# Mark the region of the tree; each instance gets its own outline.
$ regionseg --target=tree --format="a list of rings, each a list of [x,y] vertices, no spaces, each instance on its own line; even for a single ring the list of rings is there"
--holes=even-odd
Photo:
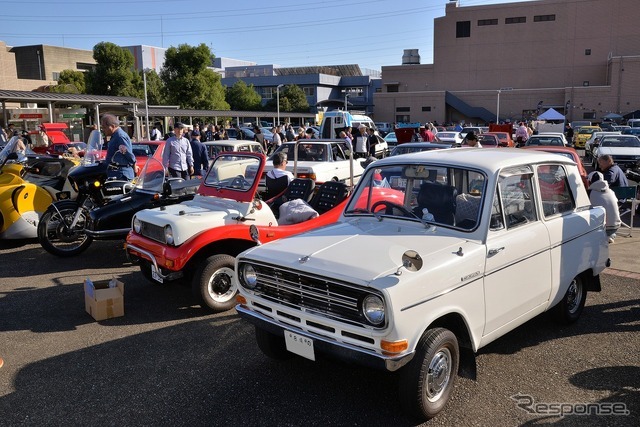
[[[139,91],[137,87],[138,79],[141,77],[133,71],[134,59],[133,54],[128,50],[109,42],[102,42],[94,46],[93,53],[93,57],[96,62],[96,68],[87,73],[87,92],[96,95],[125,96],[139,96]]]
[[[226,99],[232,110],[249,111],[258,111],[262,109],[261,101],[261,97],[255,90],[253,84],[247,86],[245,82],[239,79],[232,87],[226,89]]]
[[[159,76],[154,69],[149,69],[151,70],[147,70],[146,76],[147,90],[147,100],[149,105],[164,105],[163,90],[163,85],[162,81]],[[140,81],[139,84],[139,89],[140,93],[139,98],[144,99],[144,84],[143,71],[141,70],[138,72]]]
[[[298,86],[294,84],[290,84],[285,86],[280,92],[279,98],[280,102],[280,112],[309,112],[309,105],[303,90]],[[267,102],[265,109],[272,111],[277,111],[277,97]]]
[[[225,100],[225,91],[221,84],[220,75],[208,68],[210,64],[212,55],[208,46],[203,43],[196,47],[183,44],[177,47],[171,47],[166,51],[164,67],[160,74],[160,78],[164,84],[164,98],[168,104],[178,105],[182,108],[210,110],[229,110],[229,105]]]
[[[84,73],[79,71],[66,69],[60,72],[59,78],[56,86],[51,87],[51,92],[60,93],[71,93],[80,94],[85,93],[86,90],[85,77]]]

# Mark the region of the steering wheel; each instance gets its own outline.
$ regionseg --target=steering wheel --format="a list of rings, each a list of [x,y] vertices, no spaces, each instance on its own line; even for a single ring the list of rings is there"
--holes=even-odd
[[[238,175],[231,181],[230,186],[232,188],[243,189],[250,186],[250,184],[242,175]]]
[[[385,206],[385,215],[393,215],[393,209],[396,209],[402,212],[406,216],[418,218],[416,215],[404,206],[390,201],[384,200],[380,200],[372,205],[371,211],[375,213],[377,207],[381,206]]]

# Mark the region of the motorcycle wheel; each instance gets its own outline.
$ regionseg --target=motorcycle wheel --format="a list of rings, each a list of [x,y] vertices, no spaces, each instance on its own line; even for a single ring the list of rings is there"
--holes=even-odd
[[[66,224],[71,223],[79,205],[75,202],[70,202],[66,203],[58,203],[55,208],[52,204],[42,216],[38,225],[38,238],[41,245],[45,250],[54,255],[61,257],[69,257],[77,255],[86,250],[90,245],[93,239],[84,233],[86,221],[86,212],[82,212],[74,229],[70,230]]]

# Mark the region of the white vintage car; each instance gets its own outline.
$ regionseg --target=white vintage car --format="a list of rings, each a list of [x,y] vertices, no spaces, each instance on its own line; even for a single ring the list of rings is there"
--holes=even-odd
[[[314,180],[317,186],[328,181],[336,181],[350,184],[351,167],[353,167],[354,184],[358,181],[364,170],[362,163],[365,159],[351,159],[347,143],[343,140],[311,139],[305,139],[295,142],[283,143],[269,158],[264,170],[259,189],[263,192],[266,187],[264,177],[269,170],[273,169],[272,159],[274,154],[282,151],[287,154],[288,162],[287,169],[299,178],[309,178]]]
[[[541,313],[552,309],[561,323],[575,322],[582,313],[588,291],[600,291],[599,275],[609,264],[608,244],[604,229],[604,208],[592,207],[575,163],[555,154],[525,150],[464,148],[439,150],[389,157],[368,166],[338,223],[248,250],[237,256],[235,277],[239,284],[238,313],[255,325],[257,344],[266,355],[282,359],[296,354],[313,360],[322,353],[399,373],[399,398],[410,412],[427,420],[443,409],[452,392],[455,374],[474,371],[474,357],[460,357],[474,352]],[[377,187],[387,187],[387,199],[372,203],[370,194]]]

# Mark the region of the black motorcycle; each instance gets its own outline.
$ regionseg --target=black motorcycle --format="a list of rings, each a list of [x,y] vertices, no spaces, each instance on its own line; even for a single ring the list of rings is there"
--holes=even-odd
[[[40,238],[41,245],[49,252],[55,255],[66,257],[76,255],[87,249],[93,240],[101,240],[124,239],[130,230],[132,219],[135,213],[143,209],[149,209],[179,203],[193,198],[202,180],[201,178],[189,180],[168,177],[160,161],[151,157],[147,162],[131,191],[125,194],[113,197],[103,205],[84,211],[82,215],[82,221],[78,222],[73,230],[76,238],[74,246],[64,239],[66,235],[60,236],[59,230],[64,228],[64,222],[59,221],[51,226]]]
[[[133,189],[134,185],[128,181],[107,179],[108,170],[111,166],[109,162],[100,160],[102,149],[102,139],[99,131],[93,131],[90,136],[87,149],[82,163],[71,170],[66,177],[77,196],[75,200],[60,200],[51,204],[40,219],[37,232],[39,241],[45,250],[55,255],[62,256],[72,256],[84,251],[91,243],[91,238],[84,232],[88,218],[88,214],[92,209],[102,206],[115,197],[123,195]]]

